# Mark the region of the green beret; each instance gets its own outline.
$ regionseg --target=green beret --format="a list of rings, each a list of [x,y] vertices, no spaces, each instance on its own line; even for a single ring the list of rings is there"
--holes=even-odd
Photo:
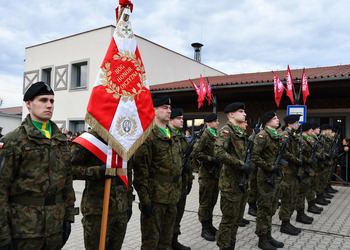
[[[42,95],[54,95],[54,93],[52,89],[46,83],[42,82],[37,82],[33,84],[32,84],[27,90],[24,95],[23,101],[25,101],[32,100],[34,97]]]
[[[180,108],[172,108],[171,113],[170,119],[172,119],[178,116],[183,116],[183,110]]]
[[[206,116],[205,115],[204,121],[207,122],[211,122],[215,120],[217,120],[217,114],[213,113],[211,114],[210,114]]]
[[[171,105],[171,101],[170,97],[166,95],[167,96],[161,96],[154,99],[153,100],[153,105],[154,107],[158,107],[164,105]]]
[[[284,116],[284,121],[287,125],[288,123],[290,124],[294,123],[298,121],[299,121],[301,115],[295,114],[291,114],[293,115],[289,115],[285,117]]]
[[[240,102],[236,102],[232,103],[226,106],[224,110],[224,113],[234,112],[240,109],[245,109],[245,104]]]
[[[274,117],[276,116],[276,114],[274,110],[269,110],[271,111],[266,112],[262,118],[261,122],[263,123],[261,124],[265,124],[269,121]]]

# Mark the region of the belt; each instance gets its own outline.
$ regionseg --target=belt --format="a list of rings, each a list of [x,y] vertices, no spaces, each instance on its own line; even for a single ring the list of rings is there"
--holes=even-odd
[[[151,173],[150,178],[161,181],[168,182],[177,183],[179,181],[180,177],[181,176],[169,176],[157,174],[152,174]]]
[[[30,197],[23,195],[10,197],[10,202],[16,203],[24,205],[43,206],[55,205],[59,202],[61,202],[63,201],[62,194],[59,194],[59,195],[44,197]]]

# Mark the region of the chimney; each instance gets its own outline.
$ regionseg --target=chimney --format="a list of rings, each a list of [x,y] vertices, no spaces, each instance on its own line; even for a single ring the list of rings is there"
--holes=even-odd
[[[191,45],[194,49],[194,60],[200,62],[201,62],[201,53],[200,55],[201,47],[204,45],[200,43],[192,43]]]

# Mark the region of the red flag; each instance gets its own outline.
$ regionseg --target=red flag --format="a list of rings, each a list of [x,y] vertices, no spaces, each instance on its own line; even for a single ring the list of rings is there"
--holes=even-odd
[[[145,70],[131,25],[130,20],[130,9],[125,7],[117,24],[112,39],[100,69],[88,103],[85,121],[107,142],[109,147],[107,152],[106,173],[109,175],[126,174],[126,163],[148,135],[153,126],[154,110],[148,82],[145,74]],[[119,165],[123,165],[123,171],[113,169],[115,161]],[[114,149],[118,155],[115,156]]]
[[[189,79],[198,96],[199,96],[200,92],[200,90],[196,84],[190,79]]]
[[[280,80],[273,71],[272,71],[274,75],[274,86],[275,100],[277,107],[279,107],[280,101],[282,97],[283,93],[285,87],[284,86]]]
[[[212,94],[212,90],[211,86],[209,82],[209,80],[207,77],[207,83],[208,81],[207,87],[207,91],[208,105],[210,105],[211,101]]]
[[[206,95],[207,90],[205,89],[207,88],[205,83],[202,77],[202,75],[200,75],[200,92],[198,98],[198,110],[202,105],[203,107],[203,103]]]
[[[292,78],[289,66],[288,64],[287,75],[287,87],[286,94],[290,99],[293,105],[294,105],[294,100],[293,89],[293,85]]]
[[[307,79],[305,71],[305,67],[303,70],[302,83],[302,88],[303,100],[305,106],[306,104],[306,100],[309,94],[309,91]]]

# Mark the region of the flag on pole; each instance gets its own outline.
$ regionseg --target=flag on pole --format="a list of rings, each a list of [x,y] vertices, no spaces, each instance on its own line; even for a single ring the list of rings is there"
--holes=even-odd
[[[211,86],[209,82],[209,80],[207,77],[207,91],[208,105],[210,105],[211,101],[212,94],[212,90]]]
[[[106,174],[111,175],[116,175],[115,162],[118,166],[123,165],[123,171],[118,170],[118,174],[126,175],[126,163],[133,154],[146,138],[153,127],[154,111],[153,105],[148,82],[146,77],[145,70],[131,25],[129,20],[130,16],[130,9],[124,6],[130,5],[130,1],[122,0],[120,2],[122,7],[119,11],[116,28],[104,59],[101,66],[88,103],[85,120],[108,144],[106,168]]]
[[[306,104],[306,100],[309,94],[309,91],[307,79],[305,71],[305,67],[303,70],[302,81],[302,88],[303,100],[305,106]]]
[[[198,96],[199,96],[200,92],[200,90],[196,84],[190,79],[189,79]]]
[[[277,107],[279,107],[280,101],[282,97],[283,93],[285,87],[284,86],[280,80],[273,71],[272,71],[274,75],[274,86],[275,100]]]
[[[202,77],[202,75],[200,75],[200,92],[198,98],[198,110],[202,105],[203,107],[203,103],[207,92],[207,88],[205,83]]]
[[[288,64],[287,75],[287,87],[286,94],[290,99],[293,105],[294,105],[294,100],[293,89],[293,85],[292,78],[289,66]]]

